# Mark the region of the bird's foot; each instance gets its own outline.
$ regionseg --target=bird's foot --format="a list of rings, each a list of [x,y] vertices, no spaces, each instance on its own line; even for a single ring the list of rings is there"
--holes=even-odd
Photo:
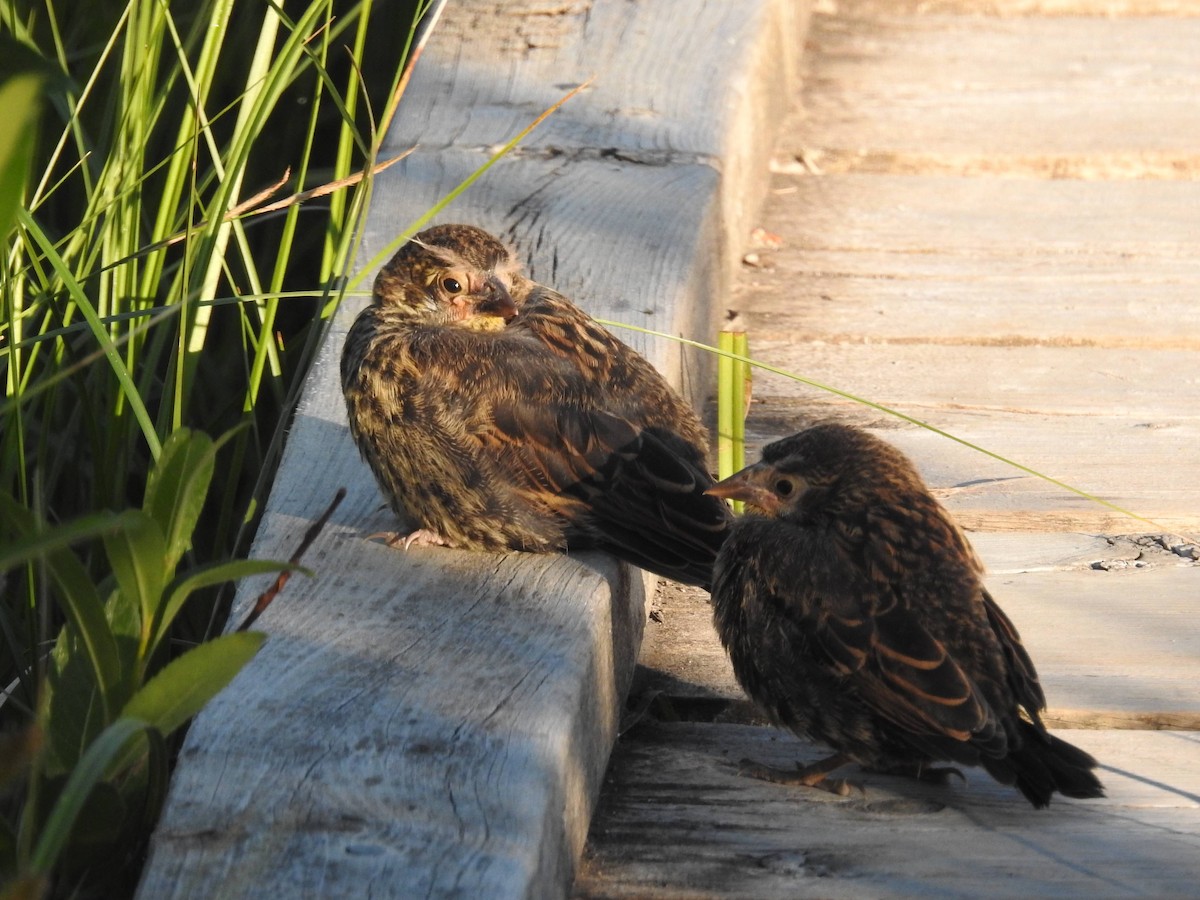
[[[402,547],[407,550],[414,545],[421,546],[451,546],[450,542],[440,534],[427,529],[419,529],[407,534],[396,532],[379,532],[368,536],[368,540],[382,539],[386,545],[392,548]]]
[[[806,766],[798,765],[793,769],[771,767],[748,759],[742,760],[739,766],[740,774],[779,784],[808,787],[823,790],[844,797],[849,795],[853,787],[865,794],[865,790],[861,784],[844,779],[827,777],[834,771],[852,761],[839,753],[831,757]]]

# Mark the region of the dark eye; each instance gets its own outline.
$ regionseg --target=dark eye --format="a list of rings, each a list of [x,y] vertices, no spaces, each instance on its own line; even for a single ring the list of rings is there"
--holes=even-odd
[[[462,293],[464,289],[460,281],[452,276],[446,276],[441,279],[441,286],[449,295],[456,295]]]
[[[789,479],[779,479],[775,485],[775,492],[781,497],[787,497],[791,495],[795,487],[794,483]]]

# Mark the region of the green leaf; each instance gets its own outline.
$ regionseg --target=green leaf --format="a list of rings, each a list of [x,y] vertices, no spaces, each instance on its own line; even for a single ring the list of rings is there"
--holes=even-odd
[[[133,696],[122,712],[122,717],[133,717],[151,724],[166,737],[201,710],[206,703],[224,688],[259,650],[267,635],[260,632],[241,632],[222,636],[191,649],[166,666]]]
[[[42,721],[46,736],[46,748],[41,767],[42,773],[47,776],[65,775],[76,765],[88,747],[110,722],[102,703],[95,672],[76,631],[68,624],[60,632],[50,656],[44,688]]]
[[[119,695],[122,673],[122,667],[116,641],[105,613],[104,605],[86,570],[75,555],[68,548],[49,554],[47,562],[51,575],[57,585],[60,602],[77,637],[82,644],[92,668],[107,722],[113,721],[123,699]]]
[[[193,569],[170,584],[165,591],[165,599],[159,610],[160,618],[155,623],[148,655],[152,654],[163,638],[190,595],[198,590],[226,582],[256,575],[282,571],[299,571],[311,574],[307,569],[289,563],[265,560],[238,560],[210,564]]]
[[[211,438],[202,432],[182,428],[172,432],[165,442],[158,460],[148,479],[143,506],[144,511],[157,522],[166,540],[166,568],[172,572],[190,545],[191,537],[201,512],[214,473],[216,448]]]
[[[65,848],[75,821],[93,789],[105,776],[113,762],[124,755],[136,737],[148,727],[146,723],[132,718],[122,717],[107,727],[89,747],[72,771],[43,828],[31,859],[30,870],[34,873],[50,873]]]
[[[147,646],[166,582],[174,569],[166,569],[166,545],[162,530],[154,519],[140,510],[131,510],[122,516],[122,528],[104,537],[105,548],[121,595],[115,602],[135,605],[140,613],[141,622],[139,656],[148,656]]]

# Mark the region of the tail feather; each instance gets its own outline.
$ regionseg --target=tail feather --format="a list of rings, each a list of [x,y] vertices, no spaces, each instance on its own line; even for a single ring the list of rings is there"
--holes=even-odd
[[[1092,771],[1099,764],[1091,755],[1071,744],[1046,732],[1027,722],[1020,722],[1021,746],[1012,750],[1003,759],[983,759],[984,768],[999,782],[1016,786],[1035,808],[1047,807],[1055,791],[1070,798],[1085,799],[1104,797],[1103,785]]]

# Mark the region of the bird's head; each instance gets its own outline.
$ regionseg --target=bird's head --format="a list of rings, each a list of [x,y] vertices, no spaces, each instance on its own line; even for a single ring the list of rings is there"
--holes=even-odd
[[[426,325],[454,325],[477,330],[498,330],[517,315],[519,303],[529,291],[531,283],[522,275],[520,264],[508,247],[483,230],[469,225],[441,225],[422,231],[401,248],[376,277],[372,301],[393,313]]]
[[[721,498],[742,501],[763,515],[796,520],[804,519],[821,508],[848,503],[862,503],[883,490],[920,485],[920,479],[910,462],[892,446],[862,430],[835,423],[825,423],[764,446],[761,461],[716,484],[706,492]]]

